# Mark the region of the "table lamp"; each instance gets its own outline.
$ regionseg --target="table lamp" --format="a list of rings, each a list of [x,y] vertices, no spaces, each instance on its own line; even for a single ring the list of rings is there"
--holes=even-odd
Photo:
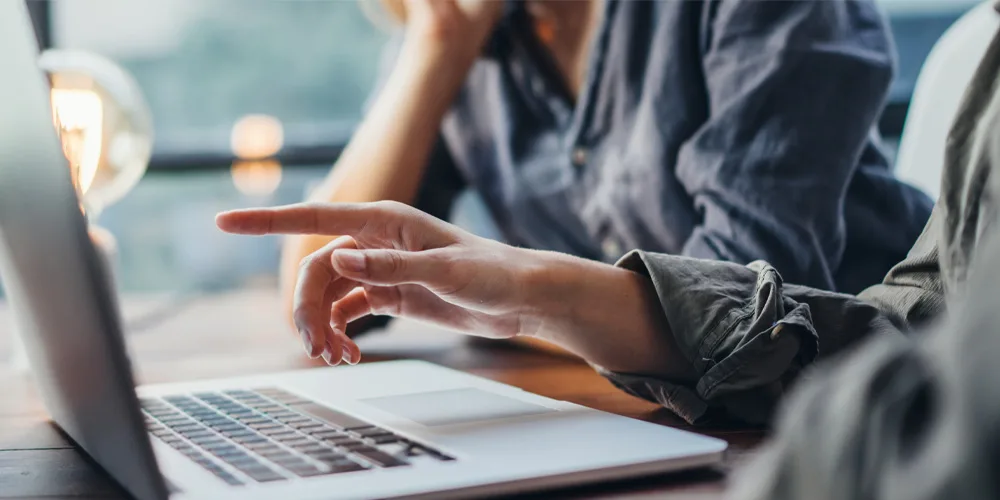
[[[87,217],[91,236],[99,249],[103,250],[110,266],[114,267],[117,245],[111,233],[95,224],[102,211],[125,196],[140,180],[147,168],[152,150],[152,125],[149,109],[136,82],[123,68],[106,58],[86,51],[52,49],[42,52],[38,65],[48,74],[51,85],[51,99],[54,122],[70,167],[72,180],[81,201],[81,208]]]

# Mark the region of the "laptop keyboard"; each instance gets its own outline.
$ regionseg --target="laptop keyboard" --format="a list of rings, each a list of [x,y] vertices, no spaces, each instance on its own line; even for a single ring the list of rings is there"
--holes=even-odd
[[[276,388],[262,388],[251,390],[232,390],[140,399],[149,432],[225,482],[233,486],[370,470],[380,468],[407,467],[423,460],[446,462],[455,459],[430,447],[410,441],[378,426]]]

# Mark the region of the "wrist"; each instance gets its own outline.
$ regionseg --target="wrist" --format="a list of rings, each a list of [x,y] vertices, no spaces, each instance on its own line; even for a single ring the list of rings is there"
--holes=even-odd
[[[524,280],[529,313],[540,326],[537,330],[525,335],[555,342],[571,332],[578,333],[600,331],[619,323],[617,316],[622,313],[621,306],[636,306],[630,302],[647,292],[646,278],[631,271],[603,263],[552,252],[534,252],[535,258],[523,260],[533,263],[526,268]]]
[[[482,52],[484,43],[479,43],[473,40],[453,43],[436,39],[431,36],[412,33],[408,32],[405,36],[399,54],[398,62],[406,69],[417,72],[422,75],[446,76],[454,79],[457,75],[459,80],[464,80],[465,75]]]
[[[591,363],[616,372],[649,374],[680,382],[686,382],[696,379],[696,375],[675,342],[650,279],[642,274],[610,265],[555,253],[540,252],[533,259],[525,258],[521,262],[530,262],[524,281],[530,320],[537,326],[523,336],[545,341],[565,349]]]

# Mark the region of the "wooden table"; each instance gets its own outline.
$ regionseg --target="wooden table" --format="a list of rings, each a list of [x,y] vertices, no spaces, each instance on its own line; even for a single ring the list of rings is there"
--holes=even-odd
[[[126,297],[122,304],[127,323],[133,325],[127,339],[139,383],[150,383],[230,376],[320,366],[305,357],[296,335],[289,335],[278,311],[276,292],[265,289],[240,291],[177,302],[154,298]],[[619,392],[581,361],[498,343],[470,342],[466,338],[410,322],[398,321],[387,332],[370,335],[360,341],[366,361],[419,358],[512,385],[542,395],[665,425],[685,427],[679,419],[656,406]],[[10,319],[4,305],[0,302],[0,498],[124,498],[124,493],[107,475],[87,461],[49,421],[31,383],[30,376],[10,368]],[[559,492],[559,498],[658,498],[709,499],[721,497],[727,471],[743,460],[763,436],[757,431],[699,430],[727,440],[732,447],[725,464],[717,469],[685,472]],[[537,495],[537,499],[557,496],[550,492]]]

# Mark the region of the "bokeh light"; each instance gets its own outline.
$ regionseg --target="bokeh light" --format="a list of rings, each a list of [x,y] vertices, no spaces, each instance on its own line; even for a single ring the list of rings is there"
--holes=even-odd
[[[282,179],[282,168],[280,163],[273,159],[265,159],[261,160],[238,160],[233,163],[231,169],[232,180],[237,190],[246,195],[260,197],[272,194],[280,184]]]
[[[283,146],[284,137],[283,126],[277,118],[267,115],[253,114],[241,117],[232,128],[230,141],[233,154],[238,158],[246,160],[262,159],[271,157],[278,153]]]

